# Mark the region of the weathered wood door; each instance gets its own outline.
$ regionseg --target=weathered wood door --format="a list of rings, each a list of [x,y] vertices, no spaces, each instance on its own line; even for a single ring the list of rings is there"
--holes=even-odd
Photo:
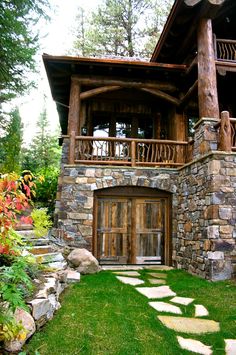
[[[165,197],[141,197],[131,196],[127,197],[121,196],[98,196],[96,199],[94,235],[94,252],[101,263],[137,264],[154,263],[164,263],[169,264],[169,200]]]

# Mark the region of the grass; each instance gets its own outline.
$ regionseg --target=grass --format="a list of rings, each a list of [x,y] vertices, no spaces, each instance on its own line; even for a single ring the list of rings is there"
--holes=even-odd
[[[68,288],[62,298],[62,306],[53,319],[40,331],[36,333],[24,349],[27,354],[54,355],[74,355],[78,354],[97,355],[178,355],[192,354],[191,352],[180,349],[177,342],[176,335],[180,335],[187,338],[188,334],[179,334],[163,326],[157,319],[158,312],[148,305],[148,299],[137,292],[133,286],[123,284],[115,278],[115,275],[108,271],[104,271],[98,274],[83,276],[81,282]],[[236,285],[232,282],[221,282],[213,283],[197,278],[179,270],[168,271],[168,285],[180,296],[193,297],[196,304],[203,304],[209,311],[211,319],[220,322],[221,332],[198,336],[189,335],[189,337],[202,341],[207,345],[213,345],[214,355],[224,355],[224,339],[236,339],[236,311],[235,307],[236,291]],[[181,306],[184,316],[194,316],[194,305]],[[145,286],[156,286],[148,284],[147,277],[148,270],[140,270],[141,278],[145,280]]]

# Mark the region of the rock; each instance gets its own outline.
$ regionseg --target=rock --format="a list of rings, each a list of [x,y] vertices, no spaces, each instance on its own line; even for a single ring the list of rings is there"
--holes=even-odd
[[[140,273],[136,271],[117,271],[113,273],[126,276],[130,276],[139,277],[140,275]]]
[[[158,316],[158,319],[168,328],[174,330],[178,332],[182,332],[192,334],[202,334],[215,332],[219,332],[220,328],[219,323],[212,320],[201,319],[193,318],[180,317],[166,316]]]
[[[28,303],[32,306],[32,315],[35,320],[37,320],[41,318],[43,316],[49,314],[47,313],[51,314],[52,308],[52,306],[49,300],[47,299],[35,299]]]
[[[213,353],[212,350],[211,346],[208,346],[197,340],[192,339],[188,339],[177,336],[177,339],[181,348],[192,352],[204,355],[210,355]]]
[[[169,286],[160,286],[158,287],[144,287],[136,288],[136,290],[145,296],[150,299],[153,298],[163,298],[172,296],[176,296],[176,293],[171,290]]]
[[[194,305],[195,309],[195,317],[201,317],[208,316],[209,314],[208,310],[202,305],[196,304],[198,305]]]
[[[76,271],[72,270],[67,270],[67,281],[68,283],[79,282],[80,280],[80,273]]]
[[[166,284],[166,281],[163,279],[157,279],[153,278],[155,279],[148,279],[148,281],[152,284]]]
[[[135,286],[138,285],[143,284],[144,282],[144,281],[137,278],[131,277],[116,276],[117,279],[123,283]]]
[[[225,339],[226,348],[225,346],[226,355],[235,355],[236,353],[236,339]]]
[[[193,298],[189,298],[176,296],[177,297],[175,297],[170,300],[171,302],[183,305],[188,305],[194,301],[194,299]]]
[[[165,312],[178,314],[182,314],[182,313],[181,309],[177,306],[172,305],[165,302],[149,302],[149,305],[155,309],[160,312]]]
[[[76,270],[82,274],[92,274],[101,271],[101,267],[99,265],[97,260],[92,254],[92,253],[85,249],[76,248],[68,256],[68,260],[71,266],[75,268],[76,268]]]
[[[8,352],[19,352],[22,347],[28,338],[32,336],[36,330],[36,328],[35,323],[33,318],[29,313],[22,309],[17,308],[14,315],[17,322],[21,322],[24,328],[24,330],[22,330],[22,334],[19,334],[19,339],[10,341],[9,342],[5,342],[4,347]]]

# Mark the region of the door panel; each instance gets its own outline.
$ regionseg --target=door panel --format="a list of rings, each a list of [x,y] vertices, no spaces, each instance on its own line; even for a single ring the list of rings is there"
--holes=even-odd
[[[101,263],[118,263],[122,264],[131,263],[141,264],[150,263],[164,263],[168,254],[167,248],[169,248],[168,227],[168,199],[164,197],[162,198],[143,198],[110,196],[112,197],[98,197],[97,202],[97,224],[95,227],[97,256]]]
[[[107,199],[98,199],[98,206],[97,229],[98,247],[99,257],[101,261],[108,262],[117,262],[128,263],[128,255],[130,235],[130,217],[129,215],[131,210],[130,205],[130,201],[126,199],[114,199],[111,198]]]
[[[136,226],[137,244],[136,263],[150,263],[157,262],[161,263],[163,260],[163,243],[165,227],[165,199],[138,199],[136,202]]]

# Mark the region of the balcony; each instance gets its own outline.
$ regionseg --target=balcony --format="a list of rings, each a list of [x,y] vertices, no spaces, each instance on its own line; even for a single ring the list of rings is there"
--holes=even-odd
[[[173,168],[182,166],[186,163],[191,160],[192,154],[192,142],[165,140],[144,139],[128,138],[104,137],[82,136],[75,136],[73,132],[70,137],[68,134],[62,137],[69,139],[69,164],[107,165],[118,165],[135,167],[135,166],[158,167],[169,167]]]

